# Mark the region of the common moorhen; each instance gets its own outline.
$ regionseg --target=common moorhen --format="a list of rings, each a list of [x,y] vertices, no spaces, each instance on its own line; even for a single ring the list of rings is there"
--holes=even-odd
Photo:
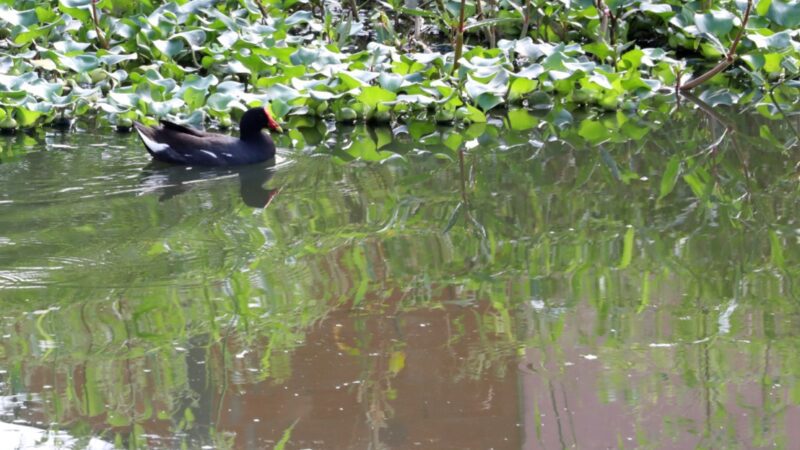
[[[275,154],[275,144],[270,136],[260,131],[265,128],[278,132],[282,131],[280,126],[272,117],[266,108],[251,108],[244,113],[240,122],[240,138],[197,130],[162,119],[160,127],[149,127],[134,121],[134,126],[149,153],[156,160],[174,164],[205,166],[229,166],[249,164],[265,161],[273,158]]]

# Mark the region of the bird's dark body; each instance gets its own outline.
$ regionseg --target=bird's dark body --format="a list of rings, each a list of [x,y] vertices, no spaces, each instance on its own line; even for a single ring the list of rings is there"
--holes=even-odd
[[[274,127],[279,128],[263,110],[259,108],[248,111],[242,121],[241,138],[205,132],[163,120],[160,127],[149,127],[137,122],[134,125],[147,150],[155,160],[173,164],[195,166],[235,166],[258,163],[272,159],[275,154],[275,144],[269,135],[261,132],[262,128]],[[259,114],[264,115],[263,124],[260,120]]]

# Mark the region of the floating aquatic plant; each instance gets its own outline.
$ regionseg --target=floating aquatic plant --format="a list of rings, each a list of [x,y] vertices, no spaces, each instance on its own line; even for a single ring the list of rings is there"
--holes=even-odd
[[[776,107],[791,111],[797,88],[798,44],[791,31],[800,24],[800,6],[775,0],[758,2],[598,1],[518,2],[435,1],[436,13],[420,3],[387,2],[359,7],[330,1],[318,3],[284,0],[131,2],[116,0],[0,1],[0,129],[28,128],[48,123],[67,128],[76,117],[91,117],[126,130],[133,120],[152,121],[165,116],[191,124],[227,127],[250,105],[268,103],[276,117],[305,116],[337,121],[383,123],[421,119],[444,123],[485,121],[487,112],[519,108],[533,110],[561,105],[568,109],[593,108],[604,110],[646,110],[655,96],[698,87],[715,92],[713,104],[749,103],[766,115],[778,115]]]

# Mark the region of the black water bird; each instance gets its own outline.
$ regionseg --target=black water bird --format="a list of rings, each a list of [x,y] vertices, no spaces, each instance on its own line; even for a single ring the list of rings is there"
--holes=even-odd
[[[272,117],[266,108],[251,108],[243,114],[240,123],[240,138],[202,131],[161,119],[161,127],[149,127],[134,121],[134,126],[148,151],[155,160],[173,164],[199,166],[233,166],[257,163],[271,159],[275,156],[275,145],[271,137],[260,130],[265,129],[281,132],[281,127]]]

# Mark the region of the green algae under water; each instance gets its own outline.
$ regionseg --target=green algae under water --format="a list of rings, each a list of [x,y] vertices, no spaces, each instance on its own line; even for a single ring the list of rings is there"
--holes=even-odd
[[[45,133],[0,137],[4,160],[0,169],[0,421],[70,433],[79,448],[93,437],[126,448],[243,448],[386,449],[639,448],[773,448],[800,441],[800,352],[798,184],[795,120],[767,122],[741,115],[728,124],[692,111],[629,143],[596,145],[540,141],[532,131],[487,134],[469,143],[463,154],[442,144],[453,129],[435,129],[419,140],[399,130],[338,127],[306,139],[334,149],[387,148],[404,156],[379,163],[343,162],[325,151],[285,151],[277,164],[230,171],[154,167],[136,137],[105,132]]]

